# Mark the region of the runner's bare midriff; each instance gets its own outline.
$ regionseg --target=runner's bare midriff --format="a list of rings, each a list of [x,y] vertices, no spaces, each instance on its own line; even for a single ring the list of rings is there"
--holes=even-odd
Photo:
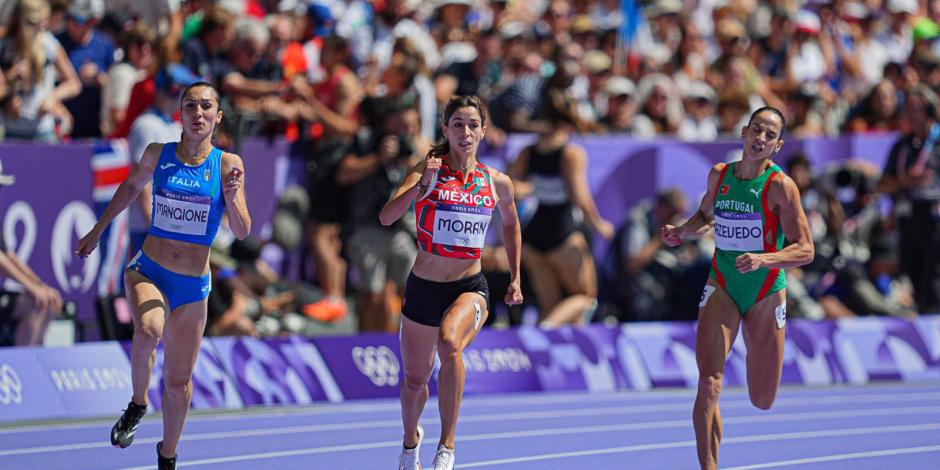
[[[202,276],[209,272],[209,260],[210,247],[206,246],[159,237],[148,235],[143,244],[142,249],[145,254],[161,266],[175,273],[190,276]]]
[[[459,280],[476,274],[481,271],[481,263],[479,259],[461,259],[449,258],[432,254],[423,250],[419,250],[412,271],[417,276],[426,280],[438,282],[449,282]]]

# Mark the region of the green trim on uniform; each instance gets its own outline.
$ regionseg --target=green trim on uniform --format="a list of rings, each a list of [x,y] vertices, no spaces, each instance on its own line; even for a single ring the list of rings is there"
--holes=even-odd
[[[715,230],[716,244],[710,275],[729,295],[738,307],[742,316],[759,300],[786,287],[786,277],[783,269],[760,268],[755,271],[743,274],[738,271],[735,265],[736,258],[745,253],[758,253],[775,252],[782,249],[785,241],[778,217],[768,208],[766,191],[772,178],[783,171],[773,162],[762,174],[751,180],[740,180],[734,176],[734,169],[739,162],[727,164],[714,191]]]

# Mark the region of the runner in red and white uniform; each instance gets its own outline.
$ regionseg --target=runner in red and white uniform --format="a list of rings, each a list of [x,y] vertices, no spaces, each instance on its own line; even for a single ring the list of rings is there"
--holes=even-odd
[[[401,323],[401,346],[405,376],[401,392],[402,414],[404,429],[403,449],[399,461],[399,470],[419,470],[419,447],[424,432],[417,423],[429,395],[428,384],[437,351],[441,364],[438,376],[438,399],[441,422],[440,438],[433,465],[433,470],[452,470],[454,466],[454,439],[457,419],[466,375],[461,353],[474,338],[488,315],[488,287],[482,272],[480,258],[486,234],[494,208],[500,213],[511,278],[504,302],[513,306],[522,302],[519,274],[520,264],[521,233],[513,195],[513,186],[509,177],[478,162],[475,156],[486,129],[486,110],[479,98],[474,96],[458,96],[450,99],[445,108],[442,124],[445,140],[431,148],[426,160],[412,169],[393,197],[381,211],[380,218],[384,225],[394,224],[415,202],[419,251],[406,286]]]

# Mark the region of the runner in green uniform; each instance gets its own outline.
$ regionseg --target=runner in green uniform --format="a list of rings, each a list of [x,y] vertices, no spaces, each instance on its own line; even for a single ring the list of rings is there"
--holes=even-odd
[[[676,246],[684,239],[697,238],[713,227],[716,243],[711,273],[701,297],[696,346],[699,380],[693,415],[700,464],[703,469],[717,469],[719,443],[723,433],[718,403],[726,358],[742,325],[747,354],[747,378],[750,400],[754,406],[766,410],[772,406],[780,382],[784,348],[786,309],[785,270],[812,262],[814,251],[808,222],[801,206],[799,191],[794,182],[770,159],[782,146],[785,120],[781,112],[773,107],[764,107],[754,112],[742,133],[744,146],[742,160],[728,164],[715,164],[708,176],[708,189],[697,212],[684,224],[678,227],[667,225],[661,230],[665,244]]]

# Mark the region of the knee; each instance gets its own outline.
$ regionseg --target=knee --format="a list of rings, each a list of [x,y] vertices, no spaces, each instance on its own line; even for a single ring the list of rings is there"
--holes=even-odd
[[[717,401],[721,392],[723,384],[723,373],[719,372],[707,374],[703,373],[700,377],[698,383],[698,395],[703,398],[710,401]]]
[[[414,392],[424,389],[428,385],[429,374],[423,374],[405,370],[403,386],[406,390]]]
[[[763,410],[769,410],[772,406],[775,400],[775,394],[771,393],[753,392],[749,392],[750,402],[757,408]]]
[[[191,385],[191,374],[172,373],[170,374],[165,374],[164,379],[164,384],[168,393],[184,393],[188,392]]]
[[[461,359],[463,349],[457,336],[456,332],[452,331],[445,332],[442,327],[438,342],[438,353],[442,364],[451,364]]]
[[[134,335],[137,340],[150,344],[150,343],[155,344],[159,342],[162,336],[163,325],[158,322],[140,322],[135,327]]]

